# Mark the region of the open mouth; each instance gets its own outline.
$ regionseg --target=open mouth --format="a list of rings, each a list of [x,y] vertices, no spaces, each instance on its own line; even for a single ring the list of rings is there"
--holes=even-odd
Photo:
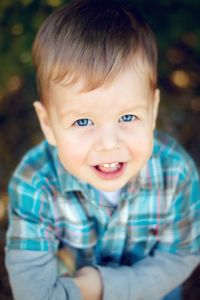
[[[126,165],[126,163],[120,162],[113,162],[111,163],[104,163],[94,166],[94,168],[97,174],[101,177],[105,179],[115,179],[119,177],[123,172]]]

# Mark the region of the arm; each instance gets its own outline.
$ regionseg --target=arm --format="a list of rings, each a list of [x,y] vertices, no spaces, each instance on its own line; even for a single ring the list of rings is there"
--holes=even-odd
[[[36,179],[34,184],[33,180],[25,179],[20,169],[19,175],[14,176],[9,186],[9,194],[10,198],[9,205],[9,225],[7,233],[6,246],[6,265],[8,272],[11,286],[15,300],[24,300],[29,299],[36,300],[77,300],[81,299],[80,291],[74,283],[73,278],[59,276],[58,271],[57,259],[56,254],[59,242],[56,238],[54,221],[52,209],[52,196],[46,186],[48,182],[43,183]],[[30,168],[25,173],[31,176]]]
[[[155,300],[160,299],[183,282],[191,273],[200,261],[200,257],[193,255],[178,255],[156,251],[153,257],[148,257],[137,263],[133,267],[123,266],[118,268],[98,267],[102,277],[104,293],[103,300],[114,300],[118,299],[129,300],[139,300],[141,299],[146,300],[153,299]]]
[[[62,276],[58,277],[57,266],[57,260],[53,252],[41,251],[13,250],[6,250],[6,265],[13,294],[15,300],[24,300],[28,299],[33,300],[76,300],[82,299],[79,288],[75,284],[72,278]]]
[[[110,300],[118,299],[129,300],[137,300],[142,299],[146,300],[153,299],[160,299],[185,281],[200,262],[200,182],[198,173],[192,163],[188,162],[183,162],[178,172],[176,167],[174,167],[177,176],[175,181],[175,176],[170,176],[168,196],[165,200],[169,203],[168,216],[166,223],[158,238],[159,240],[153,255],[145,258],[132,266],[122,266],[118,268],[109,268],[98,266],[103,281],[104,295],[103,300]]]
[[[102,300],[102,284],[99,272],[95,269],[90,267],[84,267],[78,272],[75,278],[72,278],[64,276],[58,276],[57,271],[57,261],[53,253],[44,251],[37,251],[6,250],[6,265],[8,272],[13,294],[16,300],[20,299],[21,300],[28,299],[32,300],[36,299],[61,300],[77,300],[81,299],[90,300]]]

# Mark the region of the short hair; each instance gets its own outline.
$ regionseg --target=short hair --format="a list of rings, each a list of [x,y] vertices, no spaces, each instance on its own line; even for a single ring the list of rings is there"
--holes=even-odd
[[[53,12],[44,22],[38,32],[33,45],[33,62],[36,68],[37,81],[41,94],[44,87],[47,87],[51,82],[69,85],[75,83],[81,78],[84,82],[84,90],[91,90],[112,82],[115,77],[128,65],[139,57],[148,65],[150,86],[155,89],[157,79],[157,47],[155,37],[148,24],[133,6],[124,2],[108,0],[79,0],[71,3]]]

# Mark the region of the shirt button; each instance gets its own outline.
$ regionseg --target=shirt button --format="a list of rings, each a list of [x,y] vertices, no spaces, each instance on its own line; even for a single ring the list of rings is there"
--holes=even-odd
[[[154,236],[157,236],[158,234],[158,229],[156,228],[151,228],[149,231],[150,234]]]

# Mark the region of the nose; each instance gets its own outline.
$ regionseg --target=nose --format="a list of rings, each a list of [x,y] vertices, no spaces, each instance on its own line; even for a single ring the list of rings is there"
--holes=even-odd
[[[117,128],[109,126],[106,126],[100,129],[99,130],[96,142],[96,150],[99,151],[106,151],[120,148],[119,133]]]

